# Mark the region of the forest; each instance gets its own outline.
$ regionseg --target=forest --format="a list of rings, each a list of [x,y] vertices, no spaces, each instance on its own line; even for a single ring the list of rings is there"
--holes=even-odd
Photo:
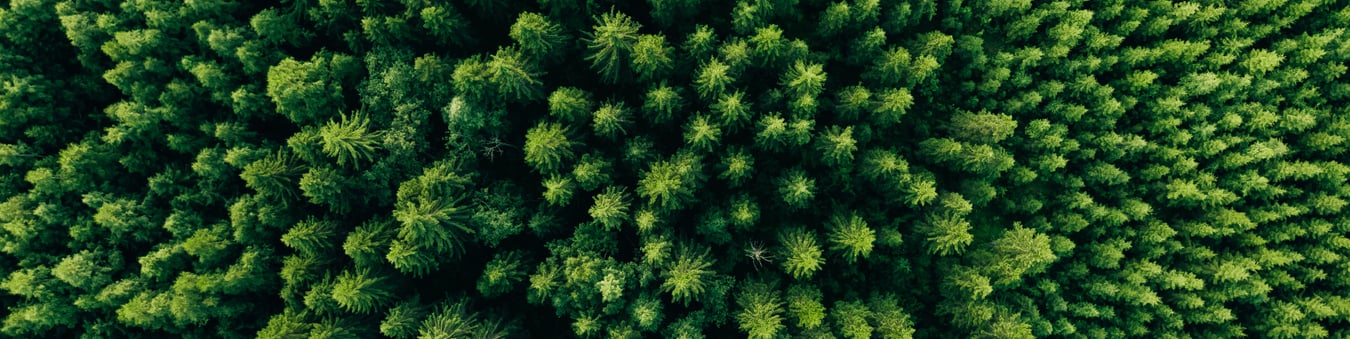
[[[1040,338],[1350,338],[1350,4],[1348,0],[642,0],[0,0],[0,336],[31,338]]]

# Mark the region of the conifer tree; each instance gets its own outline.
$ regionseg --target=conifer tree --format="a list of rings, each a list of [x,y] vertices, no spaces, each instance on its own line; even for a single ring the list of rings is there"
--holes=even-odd
[[[682,247],[680,252],[673,260],[669,267],[662,272],[664,280],[661,285],[661,290],[670,293],[672,302],[679,302],[687,306],[690,301],[698,301],[703,300],[713,274],[710,270],[713,261],[707,257],[710,253],[708,249],[699,250],[691,247]]]
[[[785,272],[797,279],[809,278],[824,266],[826,261],[821,250],[817,244],[817,239],[814,232],[801,228],[790,228],[779,232],[779,241],[785,250],[782,264]]]
[[[630,60],[634,47],[639,41],[638,31],[642,26],[623,13],[612,10],[594,19],[596,23],[583,41],[587,43],[589,54],[586,59],[591,61],[591,67],[600,73],[602,79],[610,83],[619,83]]]
[[[346,310],[354,313],[363,314],[370,313],[391,302],[394,294],[382,277],[375,276],[368,270],[355,271],[357,272],[347,271],[342,273],[334,284],[331,298]]]

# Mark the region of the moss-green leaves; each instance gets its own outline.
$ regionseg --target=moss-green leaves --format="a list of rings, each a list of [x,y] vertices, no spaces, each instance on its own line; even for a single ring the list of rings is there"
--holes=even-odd
[[[814,63],[807,63],[799,60],[783,74],[780,80],[780,84],[789,90],[791,94],[802,95],[814,95],[819,94],[824,90],[824,86],[826,79],[826,74],[823,69],[823,65]]]
[[[299,223],[292,227],[286,234],[281,237],[282,242],[287,246],[309,255],[318,255],[322,254],[321,252],[335,247],[335,234],[336,224],[331,221],[327,221],[311,219]]]
[[[762,115],[756,125],[758,130],[755,136],[754,145],[760,149],[775,151],[781,151],[793,147],[803,146],[809,143],[812,137],[812,131],[814,127],[814,120],[800,119],[790,121],[784,118],[778,112],[765,115]]]
[[[740,185],[751,179],[754,173],[754,159],[749,153],[742,149],[736,148],[729,151],[723,155],[720,165],[721,172],[718,178],[726,181],[734,186]]]
[[[455,91],[481,102],[520,102],[536,99],[543,96],[542,82],[539,77],[544,74],[537,67],[518,47],[503,47],[487,57],[473,57],[462,60],[454,69],[451,77]]]
[[[606,158],[599,154],[585,154],[577,162],[572,172],[572,177],[577,185],[583,190],[592,191],[611,182],[612,164]]]
[[[813,329],[822,325],[826,316],[826,307],[821,303],[822,295],[821,291],[814,284],[802,284],[793,284],[787,291],[787,314],[789,318],[794,320],[795,325],[804,329]]]
[[[872,119],[874,122],[883,126],[891,126],[898,125],[902,117],[907,113],[909,109],[914,103],[914,98],[908,89],[901,88],[889,89],[880,91],[877,95],[878,102],[873,107],[872,111],[873,115]]]
[[[555,174],[544,180],[542,184],[544,188],[543,196],[550,205],[559,206],[565,206],[570,200],[573,193],[573,180],[569,177]]]
[[[342,108],[342,84],[338,81],[350,71],[355,61],[351,56],[323,53],[315,55],[308,63],[288,58],[268,70],[266,93],[277,106],[277,112],[298,123],[312,123],[324,120]]]
[[[476,284],[476,288],[483,296],[491,298],[505,294],[516,288],[525,279],[526,271],[521,253],[517,252],[502,252],[494,255],[492,260],[486,264]]]
[[[753,116],[750,110],[750,104],[744,100],[744,93],[740,91],[736,91],[721,95],[711,107],[712,111],[717,114],[721,124],[731,129],[738,129],[749,124]]]
[[[974,113],[960,112],[952,116],[950,128],[955,138],[969,142],[990,144],[999,142],[1012,136],[1018,124],[1012,117],[1006,114],[997,114],[985,112]]]
[[[398,270],[415,275],[425,274],[438,266],[441,260],[458,254],[463,250],[464,236],[476,232],[465,224],[470,210],[458,204],[465,194],[461,191],[469,179],[455,173],[453,163],[442,162],[423,170],[423,174],[400,184],[397,198],[392,215],[399,225],[397,239],[392,242],[386,258]]]
[[[280,197],[293,196],[296,192],[294,184],[297,176],[302,174],[303,170],[293,155],[287,152],[279,152],[268,155],[245,166],[240,176],[245,182],[246,187],[253,189],[262,194]]]

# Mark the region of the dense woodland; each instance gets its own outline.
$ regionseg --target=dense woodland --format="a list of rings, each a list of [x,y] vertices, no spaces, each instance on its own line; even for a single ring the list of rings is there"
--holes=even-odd
[[[358,338],[556,337],[875,338],[996,337],[1309,338],[1350,336],[1350,86],[1350,2],[1343,0],[1155,1],[699,0],[280,0],[3,0],[0,8],[0,335],[17,337]]]

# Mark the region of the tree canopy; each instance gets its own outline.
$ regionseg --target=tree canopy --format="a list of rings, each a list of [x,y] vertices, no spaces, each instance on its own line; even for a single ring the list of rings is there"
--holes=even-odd
[[[916,338],[977,337],[1350,338],[1350,2],[1345,0],[1159,1],[601,0],[312,1],[125,1],[15,0],[0,4],[0,337],[330,338],[589,337]]]

